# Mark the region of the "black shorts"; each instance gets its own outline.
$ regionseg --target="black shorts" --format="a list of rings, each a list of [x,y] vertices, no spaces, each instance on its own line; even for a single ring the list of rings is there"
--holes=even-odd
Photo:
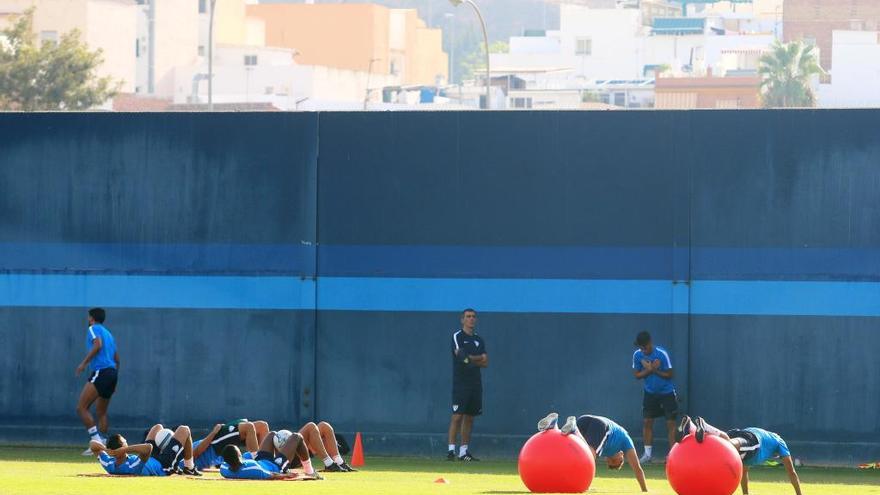
[[[482,414],[482,388],[466,387],[454,387],[452,395],[452,410],[453,414],[459,414],[471,416],[478,416]]]
[[[760,449],[760,442],[756,435],[750,431],[735,429],[727,432],[728,436],[732,439],[738,438],[743,439],[746,441],[745,445],[738,448],[738,451],[743,461],[747,461],[756,455]]]
[[[217,455],[222,455],[222,450],[228,445],[234,445],[240,448],[243,447],[243,443],[241,439],[238,424],[226,424],[217,434],[211,443],[212,448]]]
[[[98,393],[99,397],[106,399],[110,399],[115,391],[117,380],[117,370],[114,368],[104,368],[93,372],[88,378],[88,382],[94,385]]]
[[[268,461],[274,464],[278,467],[281,472],[287,472],[289,468],[289,462],[285,455],[281,454],[280,452],[274,455],[272,453],[265,451],[259,451],[256,456],[254,460],[257,461]]]
[[[151,457],[155,458],[161,465],[166,474],[170,474],[175,470],[179,460],[182,458],[183,450],[182,444],[177,440],[172,438],[164,448],[160,450],[155,440],[147,440],[146,443],[152,445]]]
[[[583,437],[592,448],[601,454],[608,431],[608,425],[604,422],[596,418],[585,415],[577,418],[577,427]]]
[[[643,401],[643,417],[647,419],[657,418],[663,416],[668,420],[675,420],[678,412],[678,401],[675,392],[668,394],[653,394],[645,391]]]

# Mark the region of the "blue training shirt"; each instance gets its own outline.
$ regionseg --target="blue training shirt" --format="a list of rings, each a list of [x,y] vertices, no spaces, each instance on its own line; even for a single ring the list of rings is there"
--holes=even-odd
[[[261,480],[272,479],[272,472],[281,472],[273,463],[266,461],[258,461],[254,460],[250,453],[244,453],[241,467],[236,471],[232,471],[226,462],[221,464],[220,472],[222,477],[230,479],[240,479]]]
[[[759,428],[751,427],[744,430],[751,432],[758,438],[759,444],[758,450],[756,454],[743,462],[750,466],[760,465],[769,460],[775,457],[787,457],[791,455],[786,443],[778,434]]]
[[[659,360],[661,364],[660,371],[667,371],[672,369],[671,360],[667,351],[662,347],[656,345],[650,354],[645,355],[639,348],[633,353],[633,369],[639,372],[645,370],[641,362],[643,359],[649,361]],[[647,393],[664,395],[674,393],[675,389],[674,384],[672,380],[663,378],[653,372],[644,378],[644,389]]]
[[[117,351],[115,341],[109,330],[101,324],[95,323],[87,329],[86,350],[87,352],[91,350],[93,342],[96,338],[100,338],[102,342],[102,347],[92,359],[90,363],[91,372],[107,368],[116,368],[114,357]]]
[[[117,464],[116,459],[103,451],[98,456],[99,462],[108,474],[119,475],[159,476],[165,476],[166,474],[157,460],[151,457],[145,462],[140,459],[137,455],[131,454],[127,455],[125,462]]]
[[[630,449],[634,449],[634,443],[626,430],[621,426],[608,418],[597,416],[592,416],[602,421],[606,424],[608,428],[605,438],[596,450],[598,456],[610,457],[615,455],[619,452],[626,452]]]

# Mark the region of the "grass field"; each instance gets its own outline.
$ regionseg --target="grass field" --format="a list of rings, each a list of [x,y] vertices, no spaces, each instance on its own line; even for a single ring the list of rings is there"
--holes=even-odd
[[[92,495],[110,493],[128,495],[177,493],[230,495],[273,494],[288,492],[315,494],[342,494],[393,495],[432,494],[444,495],[481,494],[492,495],[527,493],[518,476],[515,462],[493,461],[467,464],[442,460],[369,457],[363,472],[343,474],[329,473],[324,481],[312,482],[223,481],[217,473],[206,473],[205,478],[191,478],[176,476],[168,478],[86,477],[81,475],[104,472],[94,459],[80,456],[78,449],[38,449],[9,447],[0,449],[0,495],[28,495],[35,494]],[[800,468],[804,495],[865,495],[880,494],[880,470]],[[751,493],[755,495],[793,494],[782,468],[752,469]],[[589,493],[638,494],[637,484],[627,471],[611,472],[606,469],[600,469]],[[650,493],[674,495],[665,479],[662,464],[647,467]],[[439,476],[449,480],[448,484],[433,483]]]

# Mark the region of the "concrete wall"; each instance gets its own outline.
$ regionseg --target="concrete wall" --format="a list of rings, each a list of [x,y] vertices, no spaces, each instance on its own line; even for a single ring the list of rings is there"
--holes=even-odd
[[[475,306],[493,363],[485,372],[485,415],[477,421],[474,449],[484,454],[513,456],[540,416],[549,411],[609,414],[639,437],[641,391],[630,371],[633,335],[646,328],[671,352],[683,408],[725,427],[763,426],[779,431],[804,460],[847,462],[880,454],[880,369],[869,353],[880,345],[880,210],[877,206],[880,113],[870,111],[616,112],[0,115],[0,145],[6,150],[0,170],[0,311],[5,322],[0,335],[12,351],[0,357],[0,438],[15,439],[13,425],[29,425],[30,439],[83,439],[72,412],[81,382],[70,373],[84,352],[84,309],[104,304],[124,362],[112,413],[115,427],[139,428],[150,421],[184,421],[203,428],[231,416],[263,417],[289,425],[313,418],[330,419],[341,432],[363,431],[370,452],[442,454],[449,411],[449,343],[462,307]]]

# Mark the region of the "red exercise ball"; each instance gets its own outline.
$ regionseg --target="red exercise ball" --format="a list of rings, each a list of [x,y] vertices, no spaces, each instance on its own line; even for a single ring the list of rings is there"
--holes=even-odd
[[[556,428],[534,434],[525,444],[519,453],[518,468],[521,480],[532,493],[581,493],[588,489],[595,475],[595,460],[587,444],[578,435],[564,435]]]
[[[667,458],[666,469],[667,478],[674,491],[679,495],[732,495],[737,489],[741,479],[743,468],[741,460],[735,448],[728,442],[716,436],[706,435],[702,443],[698,443],[692,434],[687,436],[679,443],[673,446]]]

